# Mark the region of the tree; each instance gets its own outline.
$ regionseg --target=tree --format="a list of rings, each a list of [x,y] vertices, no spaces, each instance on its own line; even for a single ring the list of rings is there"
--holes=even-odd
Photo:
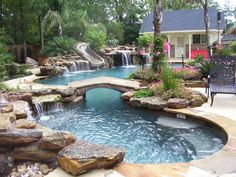
[[[161,35],[161,25],[163,16],[162,11],[162,0],[156,0],[156,3],[155,8],[153,21],[154,27],[154,36],[156,36],[160,37]]]

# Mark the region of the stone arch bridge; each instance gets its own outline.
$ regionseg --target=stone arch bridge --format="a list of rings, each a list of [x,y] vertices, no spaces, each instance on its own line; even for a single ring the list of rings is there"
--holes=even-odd
[[[81,95],[85,95],[87,91],[88,91],[95,88],[108,88],[119,91],[122,93],[132,90],[138,90],[142,88],[141,86],[140,88],[140,83],[136,81],[134,81],[122,79],[110,77],[99,77],[95,78],[72,82],[68,84],[68,86],[79,90],[81,94]]]

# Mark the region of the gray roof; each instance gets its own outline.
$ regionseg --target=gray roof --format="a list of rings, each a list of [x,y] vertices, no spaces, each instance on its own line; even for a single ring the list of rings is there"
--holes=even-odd
[[[161,31],[167,32],[170,31],[177,31],[198,30],[205,30],[204,16],[204,12],[203,9],[193,9],[189,10],[185,10],[169,11],[164,11],[163,14],[163,19],[161,27]],[[153,13],[151,13],[145,17],[143,21],[143,23],[140,30],[140,33],[151,32],[153,32]],[[217,26],[217,10],[214,8],[209,8],[210,28],[211,29],[218,29]],[[224,16],[221,21],[220,28],[222,31],[225,27],[225,23]],[[223,17],[223,12],[222,15]]]
[[[222,41],[226,41],[224,42],[229,41],[236,41],[236,35],[232,34],[226,34],[222,37]]]

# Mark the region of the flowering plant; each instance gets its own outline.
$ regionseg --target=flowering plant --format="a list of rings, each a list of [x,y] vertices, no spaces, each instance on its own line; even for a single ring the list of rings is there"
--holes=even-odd
[[[159,72],[160,74],[162,64],[164,63],[165,58],[165,54],[163,48],[163,39],[159,37],[154,37],[153,55],[153,60],[152,67],[155,72]]]

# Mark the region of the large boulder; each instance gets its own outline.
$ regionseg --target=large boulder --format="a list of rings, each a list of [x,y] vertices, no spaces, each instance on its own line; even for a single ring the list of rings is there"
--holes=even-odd
[[[32,104],[32,93],[28,93],[24,92],[26,93],[11,93],[7,95],[8,99],[8,100],[13,102],[19,100],[25,101],[29,103],[30,104]]]
[[[32,121],[25,119],[21,119],[17,120],[11,124],[10,128],[17,129],[35,129],[37,124],[33,121]]]
[[[172,98],[168,100],[167,103],[167,107],[169,108],[176,109],[180,109],[187,108],[189,105],[189,101],[186,99],[176,98]]]
[[[30,111],[30,107],[28,102],[20,100],[12,102],[13,106],[13,112],[16,116],[17,119],[22,119],[27,118],[28,112]]]
[[[193,98],[191,100],[191,104],[190,102],[191,107],[196,107],[200,106],[205,103],[205,100],[199,95],[193,95]]]
[[[42,103],[40,104],[47,103],[51,103],[60,102],[61,100],[61,95],[57,94],[47,94],[49,95],[34,96],[33,98],[33,102],[36,103]]]
[[[166,106],[166,101],[163,100],[159,97],[153,96],[153,97],[137,98],[133,97],[131,98],[129,103],[133,106],[136,107],[141,107],[150,109],[155,110],[163,110]]]
[[[53,131],[44,136],[43,136],[40,142],[40,147],[44,149],[51,150],[59,150],[75,142],[76,138],[75,137],[72,133],[66,132]]]
[[[23,145],[34,142],[39,141],[42,136],[42,132],[37,130],[21,129],[13,129],[15,130],[10,130],[6,132],[0,132],[0,146],[14,146]]]
[[[8,113],[12,111],[13,111],[13,105],[9,103],[2,105],[0,105],[0,113]]]
[[[94,169],[103,168],[108,168],[113,166],[117,163],[122,162],[124,158],[125,152],[123,148],[109,147],[110,146],[98,145],[94,144],[84,141],[80,140],[73,144],[62,149],[58,154],[57,159],[59,166],[67,172],[71,173],[74,175],[76,175],[84,173]]]
[[[40,70],[40,76],[47,76],[51,77],[56,76],[63,75],[66,70],[66,68],[62,67],[55,67],[48,66],[44,67],[41,67]]]
[[[27,146],[20,147],[16,147],[13,151],[13,156],[14,160],[24,160],[37,161],[41,161],[45,162],[54,161],[56,158],[56,152],[51,151],[40,148],[38,143],[34,143]]]
[[[4,132],[7,131],[9,125],[16,120],[16,116],[12,113],[0,113],[0,132]]]

